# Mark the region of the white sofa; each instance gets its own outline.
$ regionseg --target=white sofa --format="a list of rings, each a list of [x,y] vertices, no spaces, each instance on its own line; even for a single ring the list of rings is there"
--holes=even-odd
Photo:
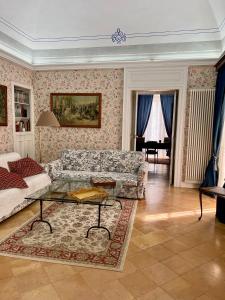
[[[0,222],[4,220],[12,215],[16,213],[31,203],[31,201],[26,200],[25,197],[46,186],[50,184],[51,180],[47,173],[42,173],[40,174],[24,178],[29,188],[23,189],[14,188],[10,189],[0,190]],[[0,166],[8,169],[9,170],[7,162],[9,161],[13,161],[17,160],[21,158],[19,154],[14,152],[8,153],[0,154]]]

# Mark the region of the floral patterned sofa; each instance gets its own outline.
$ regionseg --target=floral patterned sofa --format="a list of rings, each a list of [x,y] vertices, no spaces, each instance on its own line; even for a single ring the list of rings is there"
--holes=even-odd
[[[140,199],[144,197],[144,193],[145,183],[147,179],[148,167],[148,163],[145,162],[142,152],[111,150],[64,150],[61,155],[61,158],[47,164],[45,169],[48,169],[49,175],[53,180],[60,179],[75,179],[87,180],[93,177],[110,177],[117,181],[119,188],[117,191],[117,196],[123,198]]]

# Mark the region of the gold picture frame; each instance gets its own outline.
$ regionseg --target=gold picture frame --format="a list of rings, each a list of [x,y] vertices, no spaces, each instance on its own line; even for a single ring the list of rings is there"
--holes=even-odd
[[[72,127],[95,128],[101,128],[101,111],[102,93],[50,93],[50,105],[51,109],[54,113],[59,122],[61,127]]]

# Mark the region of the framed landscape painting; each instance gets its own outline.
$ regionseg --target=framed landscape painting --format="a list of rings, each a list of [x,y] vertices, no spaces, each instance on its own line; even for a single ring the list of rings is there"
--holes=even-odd
[[[53,111],[61,126],[62,127],[73,127],[96,128],[101,128],[101,105],[102,97],[101,93],[50,93],[50,106],[52,111]]]
[[[2,85],[0,85],[0,126],[7,126],[7,87]]]

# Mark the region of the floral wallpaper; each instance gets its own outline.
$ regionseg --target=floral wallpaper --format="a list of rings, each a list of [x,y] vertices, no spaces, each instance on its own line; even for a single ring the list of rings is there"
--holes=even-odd
[[[214,67],[212,66],[190,66],[188,70],[188,89],[201,88],[214,88],[216,84],[216,71]]]
[[[50,93],[57,92],[98,92],[102,93],[102,123],[101,128],[35,128],[36,157],[39,158],[39,138],[41,138],[41,149],[43,161],[50,161],[59,157],[61,151],[68,148],[77,149],[121,149],[122,133],[123,72],[123,69],[101,69],[79,70],[51,71],[31,71],[16,64],[0,58],[0,84],[7,86],[8,100],[7,104],[8,114],[8,126],[0,126],[0,153],[12,151],[13,147],[12,101],[12,82],[33,87],[34,95],[35,123],[41,111],[50,109]],[[189,66],[186,114],[184,136],[186,137],[184,142],[183,169],[183,180],[185,180],[186,154],[188,131],[189,105],[189,89],[194,88],[211,88],[215,87],[216,79],[216,72],[214,66]]]
[[[207,88],[205,89],[214,88],[216,84],[216,71],[214,67],[212,66],[190,66],[188,70],[188,77],[187,88],[188,86],[187,95],[186,109],[185,124],[184,133],[185,139],[184,144],[183,159],[182,180],[185,181],[186,162],[187,154],[188,129],[188,125],[190,109],[190,95],[189,93],[190,89]]]
[[[0,126],[0,153],[6,152],[13,151],[13,134],[12,111],[12,82],[17,82],[15,83],[25,85],[32,86],[32,81],[33,73],[29,70],[22,67],[16,64],[10,62],[4,59],[0,58],[0,84],[7,86],[7,100],[8,122],[8,126]]]
[[[34,84],[35,114],[36,122],[41,111],[50,109],[50,93],[64,92],[73,93],[98,92],[102,93],[102,111],[101,128],[52,128],[48,127],[36,129],[36,149],[39,149],[39,129],[41,132],[41,153],[43,161],[49,161],[58,158],[62,150],[67,148],[78,149],[121,149],[122,135],[122,118],[123,84],[123,69],[93,69],[91,70],[77,70],[55,71],[38,71],[34,73]],[[40,153],[36,153],[38,158]]]

